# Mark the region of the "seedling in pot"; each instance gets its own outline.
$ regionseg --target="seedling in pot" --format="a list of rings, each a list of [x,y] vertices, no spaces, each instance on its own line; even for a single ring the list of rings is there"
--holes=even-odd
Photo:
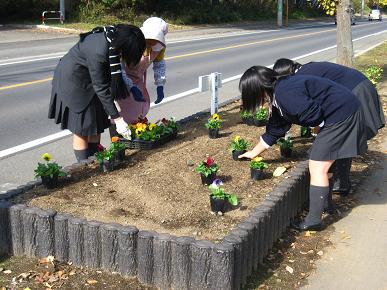
[[[253,126],[254,124],[254,117],[252,112],[248,111],[241,111],[240,114],[240,116],[243,122],[244,123],[250,126]]]
[[[279,144],[280,148],[281,156],[286,158],[290,158],[292,154],[293,142],[291,138],[280,138],[277,143]]]
[[[242,159],[237,158],[244,153],[245,153],[248,147],[249,145],[250,147],[250,143],[244,139],[243,139],[239,136],[235,136],[235,137],[231,143],[230,148],[231,154],[232,152],[233,159],[237,161]]]
[[[219,179],[215,179],[211,184],[209,187],[210,192],[211,192],[210,196],[210,200],[211,210],[214,212],[220,212],[224,213],[230,206],[237,206],[238,204],[238,200],[235,194],[227,194],[223,188],[222,189],[223,182]]]
[[[264,179],[265,176],[264,171],[268,168],[268,164],[262,161],[262,157],[257,157],[250,161],[251,178],[254,180],[260,180]]]
[[[210,138],[213,139],[218,138],[219,136],[219,131],[221,127],[221,123],[222,121],[220,118],[219,114],[215,113],[208,120],[205,126],[209,131],[208,132]]]
[[[110,149],[112,152],[113,153],[114,161],[118,162],[122,162],[124,160],[125,154],[126,145],[118,140],[120,138],[115,136],[111,138],[111,142]]]
[[[255,114],[255,125],[258,126],[262,126],[266,125],[267,120],[269,115],[268,109],[264,107],[260,107]]]
[[[99,163],[100,167],[103,172],[109,172],[113,170],[114,170],[114,152],[110,149],[105,149],[105,150],[95,153],[96,158]]]
[[[34,170],[35,174],[35,177],[41,177],[42,181],[42,184],[46,186],[48,188],[53,188],[57,187],[58,183],[58,177],[66,176],[65,175],[65,174],[61,169],[63,168],[60,166],[55,162],[49,162],[53,160],[52,159],[51,155],[48,153],[44,153],[41,157],[45,162],[44,164],[39,162],[38,163],[38,167]]]
[[[202,184],[208,185],[212,183],[216,176],[217,171],[219,170],[219,166],[217,165],[212,157],[209,157],[205,160],[200,162],[196,168],[196,172],[200,173],[202,182]]]

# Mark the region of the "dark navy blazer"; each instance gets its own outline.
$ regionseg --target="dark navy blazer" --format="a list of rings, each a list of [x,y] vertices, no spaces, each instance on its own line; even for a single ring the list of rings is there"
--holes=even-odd
[[[57,66],[55,71],[53,80],[52,97],[56,95],[61,101],[73,111],[78,113],[83,111],[89,104],[94,96],[99,98],[107,114],[114,119],[120,116],[115,106],[111,91],[110,84],[111,80],[109,59],[108,54],[109,46],[104,33],[89,34],[84,40],[76,43],[60,61]]]
[[[324,121],[324,126],[328,126],[343,121],[355,113],[359,109],[360,103],[349,89],[328,79],[307,75],[295,75],[280,78],[276,83],[274,88],[273,109],[266,128],[266,132],[262,136],[263,141],[270,146],[272,145],[289,130],[292,124],[297,124],[302,126],[311,127],[320,126]]]
[[[327,78],[344,86],[352,91],[357,85],[367,79],[362,73],[355,69],[333,63],[327,62],[310,62],[302,66],[297,72],[297,74],[312,75]]]

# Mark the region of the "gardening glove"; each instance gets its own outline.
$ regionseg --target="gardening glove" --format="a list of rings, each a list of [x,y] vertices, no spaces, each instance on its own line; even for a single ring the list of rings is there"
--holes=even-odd
[[[132,94],[135,101],[140,102],[145,102],[145,100],[141,91],[138,87],[134,86],[133,85],[130,89],[130,91]]]
[[[131,132],[129,128],[127,123],[126,123],[122,117],[118,117],[120,118],[114,119],[114,121],[116,126],[116,130],[118,134],[120,134],[124,138],[130,140],[131,138]]]
[[[157,86],[157,98],[155,102],[153,103],[157,104],[161,102],[164,99],[164,95],[163,86]]]

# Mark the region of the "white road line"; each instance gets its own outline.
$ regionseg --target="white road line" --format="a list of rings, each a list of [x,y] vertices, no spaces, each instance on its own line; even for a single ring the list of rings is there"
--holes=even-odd
[[[12,155],[49,143],[66,137],[72,134],[69,130],[65,130],[60,132],[53,134],[13,147],[0,151],[0,159],[3,159]],[[165,99],[162,103],[156,104],[152,103],[151,108],[157,107],[159,106],[199,92],[199,88],[195,88],[169,97]],[[293,60],[297,60],[303,58],[323,52],[337,47],[334,45],[293,58]],[[387,32],[386,30],[380,32],[357,38],[352,41],[356,41],[373,36],[376,36],[381,34]],[[238,79],[243,75],[241,74],[223,80],[222,83],[224,84]],[[273,65],[267,66],[272,68]],[[367,51],[371,49],[370,47]]]
[[[0,60],[0,66],[4,66],[39,61],[62,58],[61,57],[68,52],[67,51],[61,52],[56,53],[39,55],[33,56],[23,57],[8,59]],[[219,38],[224,38],[231,37],[248,35],[255,34],[260,34],[270,32],[277,32],[280,30],[259,30],[261,31],[245,32],[233,32],[219,35],[215,36],[201,37],[185,39],[168,41],[168,44],[171,44],[188,42],[204,40]]]

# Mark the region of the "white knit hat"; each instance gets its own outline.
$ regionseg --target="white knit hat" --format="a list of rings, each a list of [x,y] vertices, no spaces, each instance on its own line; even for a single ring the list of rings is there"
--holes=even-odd
[[[156,17],[151,17],[146,20],[141,28],[142,31],[145,37],[145,39],[152,39],[156,40],[160,42],[165,46],[165,36],[168,32],[168,25],[163,19]]]

